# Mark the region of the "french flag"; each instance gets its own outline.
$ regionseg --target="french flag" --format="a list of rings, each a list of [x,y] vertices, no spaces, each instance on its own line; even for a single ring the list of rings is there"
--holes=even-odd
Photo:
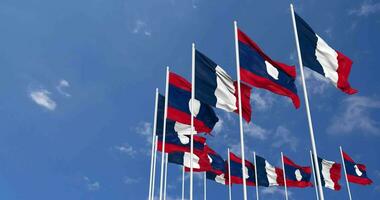
[[[320,36],[316,34],[310,26],[300,17],[295,13],[295,15],[297,30],[301,52],[301,56],[303,61],[303,65],[309,68],[327,78],[331,82],[338,88],[344,92],[348,94],[353,94],[357,93],[357,90],[352,88],[348,80],[351,69],[352,61],[346,56],[340,52],[330,47]]]
[[[347,176],[349,182],[358,184],[363,185],[368,185],[372,184],[372,180],[367,177],[366,165],[356,163],[348,154],[342,151],[345,165]]]
[[[332,190],[340,190],[341,188],[341,184],[340,186],[339,181],[341,177],[341,164],[331,161],[326,160],[318,157],[318,161],[320,172],[322,176],[321,178],[322,186],[323,186]]]
[[[166,134],[165,137],[165,153],[169,153],[177,151],[186,152],[190,152],[191,145],[190,144],[191,136],[186,135],[172,134]],[[204,137],[197,136],[193,136],[194,141],[193,145],[194,149],[194,151],[198,151],[203,152],[206,140]],[[159,135],[158,138],[158,147],[157,145],[158,150],[162,152],[163,135]]]
[[[194,151],[194,153],[191,161],[191,153],[187,152],[172,152],[168,154],[168,162],[184,166],[188,168],[191,168],[191,162],[194,170],[203,171],[207,171],[211,169],[211,166],[209,162],[208,155],[203,152]]]
[[[219,108],[228,112],[234,112],[239,113],[238,108],[238,91],[237,85],[231,77],[226,71],[209,58],[197,50],[196,49],[195,56],[195,98],[202,102],[217,108]],[[251,113],[250,98],[251,88],[246,85],[241,83],[242,99],[242,110],[243,118],[249,123],[251,119]]]
[[[231,184],[243,184],[242,165],[242,159],[230,152],[230,171],[228,172],[226,177],[228,181],[231,181]],[[255,169],[254,165],[250,162],[246,160],[245,161],[245,170],[246,174],[244,174],[244,178],[246,179],[246,184],[250,186],[255,186]],[[231,180],[228,180],[229,176],[231,176]]]
[[[191,84],[187,80],[176,74],[171,72],[169,75],[169,90],[168,113],[168,119],[187,125],[191,124],[191,114],[190,110],[191,104]],[[203,132],[210,133],[218,121],[219,120],[211,106],[210,106],[195,99],[194,103],[194,127],[197,132]]]
[[[284,183],[281,169],[277,168],[272,165],[264,158],[256,155],[256,165],[258,181],[258,185],[261,186],[267,187],[276,186],[282,185]]]
[[[311,167],[306,167],[300,166],[296,164],[286,156],[283,156],[286,181],[287,188],[288,187],[301,187],[299,188],[309,187],[313,185],[310,181],[311,175]]]
[[[240,65],[240,70],[241,80],[253,86],[260,88],[266,89],[274,93],[285,96],[289,97],[292,101],[295,107],[299,109],[300,103],[299,98],[297,94],[297,89],[295,83],[296,74],[295,67],[284,64],[273,60],[262,51],[259,46],[244,33],[240,30],[238,30],[239,51]]]

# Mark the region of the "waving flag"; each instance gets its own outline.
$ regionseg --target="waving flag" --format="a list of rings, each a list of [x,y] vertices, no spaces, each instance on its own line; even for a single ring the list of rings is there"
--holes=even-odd
[[[214,181],[221,184],[226,184],[226,163],[224,159],[212,149],[207,145],[205,147],[205,151],[208,155],[210,161],[211,167],[211,169],[210,170],[206,172],[206,178]]]
[[[192,165],[194,170],[203,171],[207,171],[211,169],[211,166],[209,162],[208,156],[204,152],[194,151],[192,162]],[[188,168],[190,168],[191,162],[191,153],[187,152],[172,152],[168,154],[168,162],[184,166]]]
[[[226,177],[228,180],[229,175],[228,174],[230,173],[231,179],[231,184],[243,184],[242,165],[242,159],[232,153],[230,153],[230,172],[229,172],[228,172]],[[251,186],[255,186],[255,171],[254,173],[255,168],[253,164],[250,162],[246,160],[245,161],[245,172],[247,172],[248,173],[244,174],[244,178],[246,179],[246,184]]]
[[[191,102],[191,84],[185,79],[174,73],[170,73],[169,78],[169,90],[168,113],[168,119],[188,125],[191,124],[191,114],[190,110]],[[214,111],[210,106],[199,101],[195,99],[194,104],[194,127],[197,132],[203,132],[210,133],[218,121],[219,120]]]
[[[318,162],[321,175],[322,175],[321,179],[322,183],[322,186],[334,190],[340,190],[341,188],[339,181],[341,177],[341,164],[326,160],[318,157]]]
[[[244,33],[240,30],[238,30],[239,49],[240,67],[241,80],[255,87],[266,89],[274,93],[285,96],[289,97],[292,101],[295,107],[299,109],[300,103],[299,98],[297,94],[297,89],[295,84],[296,72],[294,66],[289,66],[280,62],[274,61],[263,52],[258,45],[254,42]]]
[[[285,172],[286,180],[287,187],[302,187],[300,188],[312,186],[312,183],[310,182],[311,174],[311,167],[303,167],[296,164],[286,156],[283,156]]]
[[[366,165],[356,163],[349,155],[342,151],[345,165],[347,176],[349,182],[358,184],[363,185],[367,185],[372,184],[372,180],[367,177]]]
[[[218,65],[216,63],[200,52],[196,50],[195,55],[195,98],[202,102],[207,104],[224,110],[228,112],[234,112],[238,113],[238,97],[237,86],[233,80],[227,72]],[[251,119],[251,115],[250,96],[251,88],[241,83],[242,99],[242,103],[243,117],[248,123]]]
[[[340,52],[330,47],[320,36],[316,34],[310,26],[300,17],[295,13],[296,24],[303,63],[305,66],[320,74],[325,77],[330,81],[338,88],[344,92],[348,94],[353,94],[358,92],[354,89],[349,85],[348,79],[351,69],[352,61],[348,57],[344,55]]]
[[[165,143],[165,153],[169,153],[177,151],[184,152],[190,152],[191,145],[190,144],[191,136],[186,135],[172,134],[166,134]],[[196,151],[203,152],[205,145],[206,138],[198,136],[193,136],[194,142],[194,151]],[[158,145],[157,147],[159,151],[162,151],[162,146],[163,136],[159,134],[158,139]]]
[[[267,187],[276,186],[282,185],[284,183],[282,174],[282,170],[271,165],[267,160],[262,157],[256,155],[256,165],[258,181],[258,185],[261,186]]]

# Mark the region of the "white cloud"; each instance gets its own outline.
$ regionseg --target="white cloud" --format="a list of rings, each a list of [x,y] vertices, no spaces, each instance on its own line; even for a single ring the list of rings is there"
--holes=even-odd
[[[133,147],[127,144],[122,144],[124,145],[116,146],[113,148],[119,151],[119,152],[127,155],[131,157],[134,157],[136,155],[137,151],[136,150],[135,151]]]
[[[144,36],[148,36],[148,37],[152,35],[151,31],[148,28],[146,22],[145,22],[140,19],[139,19],[137,20],[136,20],[133,28],[132,33],[137,34],[141,34],[139,33],[146,35]]]
[[[263,140],[267,139],[268,135],[270,134],[269,131],[263,128],[256,124],[250,123],[249,124],[245,123],[244,123],[243,127],[244,131],[244,133],[248,136],[258,139]]]
[[[153,135],[152,124],[149,122],[140,122],[136,128],[135,129],[136,132],[141,135],[147,138],[146,139],[150,144],[152,141],[152,133]]]
[[[332,118],[331,123],[327,130],[329,133],[342,134],[346,133],[350,133],[355,130],[365,131],[367,134],[380,135],[380,123],[378,120],[374,120],[371,116],[371,110],[377,109],[376,110],[380,109],[380,100],[373,99],[368,97],[360,96],[354,95],[356,96],[351,96],[347,98],[343,101],[342,111],[336,115]]]
[[[91,179],[86,176],[84,176],[83,179],[85,182],[86,186],[89,191],[96,191],[100,189],[100,183],[98,181],[94,181],[90,180]]]
[[[265,91],[266,92],[262,91],[259,92],[257,91],[251,94],[251,102],[253,102],[254,106],[252,107],[256,110],[263,111],[267,110],[272,107],[274,102],[274,98],[273,94],[270,93]]]
[[[134,184],[140,182],[141,179],[139,178],[125,177],[123,181],[125,184]]]
[[[304,74],[308,91],[312,93],[313,94],[321,94],[325,93],[326,89],[331,86],[331,84],[328,79],[316,72],[306,67],[304,67]],[[299,77],[297,80],[301,86],[303,88],[300,76]]]
[[[56,87],[57,91],[62,95],[67,97],[71,97],[72,96],[68,93],[64,91],[64,88],[66,88],[70,87],[70,85],[68,81],[63,79],[62,79]]]
[[[274,134],[274,141],[272,144],[272,146],[278,148],[287,145],[294,151],[296,151],[296,150],[299,140],[293,135],[291,133],[287,128],[283,126],[278,126]]]
[[[35,103],[47,109],[52,111],[55,110],[57,105],[56,102],[49,97],[50,93],[50,92],[44,89],[38,89],[30,92],[30,96]]]
[[[350,15],[363,16],[368,16],[372,14],[374,14],[380,11],[380,2],[374,3],[371,1],[363,1],[359,8],[350,10],[349,13]]]
[[[224,122],[223,119],[219,118],[219,120],[215,125],[213,131],[217,134],[221,133],[222,129],[223,131],[223,126]]]
[[[260,190],[262,194],[267,195],[280,194],[284,196],[285,196],[285,190],[283,188],[275,187],[264,187]],[[288,197],[291,197],[292,196],[292,192],[288,190]]]

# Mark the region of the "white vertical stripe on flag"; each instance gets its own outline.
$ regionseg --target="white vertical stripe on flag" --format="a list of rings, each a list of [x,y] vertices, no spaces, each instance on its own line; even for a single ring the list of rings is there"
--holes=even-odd
[[[215,71],[216,69],[216,75],[217,87],[214,94],[215,94],[217,100],[216,105],[216,107],[224,110],[228,112],[232,112],[236,110],[237,110],[236,104],[237,100],[237,99],[234,94],[235,94],[235,88],[233,83],[233,79],[219,66],[216,66]]]
[[[329,188],[330,189],[335,190],[335,184],[331,178],[331,176],[330,171],[333,166],[335,163],[336,162],[325,160],[323,158],[322,163],[322,173],[323,179],[325,183],[325,187]]]
[[[338,56],[337,52],[333,49],[320,37],[316,34],[317,38],[318,38],[315,53],[316,57],[318,61],[321,65],[323,69],[326,78],[328,78],[336,87],[337,85],[338,79],[338,75],[337,71],[338,67],[338,62],[337,58]]]
[[[275,167],[274,167],[267,161],[265,161],[265,167],[268,180],[269,184],[269,186],[277,186],[279,185],[277,181],[277,176],[276,172]]]

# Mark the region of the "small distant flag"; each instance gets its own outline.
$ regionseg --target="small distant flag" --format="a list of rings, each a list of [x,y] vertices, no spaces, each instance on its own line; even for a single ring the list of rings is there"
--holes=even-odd
[[[261,186],[267,187],[283,185],[284,181],[283,182],[282,170],[273,166],[264,158],[256,155],[256,163],[257,177],[258,185]]]
[[[339,181],[341,177],[341,164],[331,161],[326,160],[318,157],[319,166],[320,172],[322,176],[321,177],[322,186],[323,186],[332,190],[340,190],[341,188],[341,184],[340,186]]]
[[[195,52],[195,98],[202,102],[212,106],[218,108],[222,109],[228,112],[234,112],[239,113],[237,85],[226,71],[209,58],[197,50]],[[250,98],[251,88],[241,83],[242,98],[242,102],[243,118],[249,123],[251,119],[251,113]]]
[[[296,164],[286,156],[283,156],[285,172],[286,182],[287,187],[302,187],[300,188],[312,186],[312,183],[310,182],[311,174],[311,167],[303,167]]]
[[[231,184],[243,184],[242,165],[242,159],[230,152],[230,170],[227,175],[226,178],[228,179],[229,176],[231,176]],[[246,179],[246,184],[251,186],[255,186],[255,169],[254,165],[250,162],[246,160],[245,161],[245,170],[246,174],[244,174],[244,178]]]
[[[296,72],[295,67],[284,64],[273,60],[263,52],[257,44],[248,37],[245,33],[238,29],[239,51],[241,80],[253,86],[260,88],[266,89],[274,93],[285,96],[289,97],[292,101],[295,107],[299,109],[300,103],[299,98],[297,94],[297,89],[295,84]]]
[[[185,124],[191,124],[191,113],[190,109],[191,103],[191,84],[187,80],[176,74],[171,72],[169,75],[169,90],[168,113],[168,119]],[[195,99],[194,104],[194,127],[197,132],[203,132],[210,133],[218,121],[219,120],[214,111],[210,106],[199,101]]]
[[[342,151],[345,165],[347,176],[348,181],[352,183],[354,183],[362,185],[367,185],[372,184],[372,180],[367,177],[366,165],[356,163],[348,154]]]
[[[207,171],[211,169],[211,166],[209,162],[208,155],[203,152],[194,151],[194,153],[192,157],[192,165],[194,170],[203,171]],[[172,152],[168,154],[168,162],[184,166],[188,168],[190,168],[191,162],[191,153],[189,152]]]
[[[190,144],[191,136],[186,135],[174,134],[166,134],[165,143],[165,153],[169,153],[177,151],[186,152],[190,152],[191,145]],[[193,136],[194,141],[193,145],[195,151],[203,152],[204,150],[206,140],[204,137],[196,136],[197,135]],[[159,134],[158,139],[158,146],[157,144],[158,151],[162,151],[162,146],[163,136]]]
[[[348,57],[344,55],[340,52],[330,47],[320,36],[316,34],[310,26],[300,17],[295,13],[295,15],[297,30],[303,63],[303,65],[309,68],[325,77],[329,80],[338,88],[344,92],[348,94],[353,94],[357,93],[357,90],[352,88],[349,83],[348,80],[351,69],[352,61]]]

